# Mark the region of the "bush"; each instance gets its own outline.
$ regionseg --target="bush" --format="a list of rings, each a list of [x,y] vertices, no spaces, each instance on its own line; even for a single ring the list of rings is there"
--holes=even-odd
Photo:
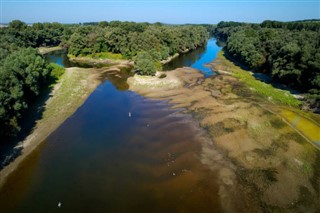
[[[139,52],[135,58],[135,67],[137,70],[138,74],[143,75],[149,75],[154,76],[156,72],[157,66],[156,68],[156,64],[152,57],[149,53],[144,51],[144,52]]]
[[[13,136],[20,131],[20,121],[24,112],[39,94],[44,82],[47,78],[49,73],[47,69],[45,60],[38,52],[38,51],[32,48],[28,48],[24,49],[20,49],[8,55],[0,66],[0,137],[2,141],[5,138]]]
[[[50,78],[56,80],[60,79],[60,77],[64,74],[65,68],[55,63],[50,63],[47,68],[49,70],[50,74]]]

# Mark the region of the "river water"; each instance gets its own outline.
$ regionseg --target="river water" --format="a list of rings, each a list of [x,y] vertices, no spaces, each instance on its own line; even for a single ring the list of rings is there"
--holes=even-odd
[[[207,77],[214,74],[214,72],[209,68],[204,65],[208,63],[213,61],[212,60],[216,58],[217,54],[221,49],[221,47],[217,45],[216,40],[217,39],[212,38],[210,39],[209,39],[206,46],[204,47],[197,48],[197,49],[188,53],[180,55],[179,57],[164,65],[163,69],[166,70],[172,70],[181,67],[186,66],[194,68],[199,70]]]
[[[0,194],[0,208],[1,212],[80,212],[204,212],[221,211],[216,180],[216,174],[200,162],[201,147],[204,142],[203,132],[191,121],[191,117],[183,113],[181,109],[172,110],[167,102],[147,99],[131,91],[116,89],[124,87],[106,79],[89,97],[82,106],[55,131],[30,155],[10,177]],[[202,65],[213,60],[220,48],[216,44],[214,39],[210,39],[206,47],[183,55],[166,65],[167,70],[183,66],[189,66],[200,69],[206,76],[212,75],[212,71]],[[65,66],[71,66],[61,52],[49,55],[50,60]]]

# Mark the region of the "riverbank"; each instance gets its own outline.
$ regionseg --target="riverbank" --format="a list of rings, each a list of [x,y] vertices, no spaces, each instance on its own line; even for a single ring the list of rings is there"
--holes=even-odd
[[[126,64],[118,64],[118,65],[105,68],[81,68],[75,67],[71,68],[67,68],[58,83],[55,85],[50,94],[50,98],[46,101],[42,115],[40,120],[36,121],[36,124],[32,132],[24,141],[20,142],[18,146],[22,147],[22,154],[19,156],[11,163],[0,171],[0,189],[4,184],[8,177],[14,170],[18,168],[20,163],[31,153],[56,129],[81,106],[86,99],[105,78],[108,73],[119,73],[121,69],[127,68],[130,66]]]
[[[12,171],[16,169],[19,164],[51,133],[57,128],[82,104],[99,83],[98,78],[99,75],[96,70],[92,69],[74,68],[66,68],[65,72],[58,83],[54,87],[50,95],[50,97],[46,102],[44,107],[45,109],[40,120],[37,121],[37,123],[32,132],[20,145],[23,149],[21,155],[10,164],[0,171],[0,187],[4,183],[6,178]]]
[[[213,62],[224,67],[221,75],[205,79],[197,70],[185,67],[168,72],[168,75],[178,78],[181,83],[172,89],[163,87],[151,87],[146,84],[139,83],[133,78],[127,79],[131,90],[150,98],[166,100],[175,108],[184,108],[186,112],[192,114],[194,118],[207,133],[212,143],[203,144],[201,161],[219,175],[219,192],[222,206],[228,211],[248,212],[267,211],[292,211],[302,209],[306,211],[314,211],[320,208],[318,201],[320,186],[319,175],[320,171],[317,163],[320,158],[320,152],[291,125],[277,113],[268,109],[284,105],[270,98],[266,98],[243,81],[238,75],[233,76],[234,67],[217,61]],[[159,79],[155,81],[167,81],[166,78]]]
[[[79,56],[75,57],[75,56],[69,54],[68,57],[71,62],[79,63],[80,64],[84,64],[95,67],[109,67],[117,65],[124,66],[133,66],[134,64],[134,62],[130,60],[125,60],[120,57],[118,58],[120,59],[112,58],[95,58],[92,56]]]
[[[46,54],[47,54],[54,51],[62,50],[63,48],[59,46],[55,46],[53,47],[39,47],[38,49],[39,53],[43,55]]]

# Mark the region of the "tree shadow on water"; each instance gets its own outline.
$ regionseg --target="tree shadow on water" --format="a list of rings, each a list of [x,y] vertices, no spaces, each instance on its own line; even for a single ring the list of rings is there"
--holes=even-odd
[[[57,79],[49,79],[47,86],[44,86],[39,95],[35,99],[32,103],[29,103],[29,108],[27,109],[22,117],[20,124],[21,129],[17,135],[13,137],[5,139],[0,142],[0,170],[1,170],[15,160],[15,159],[22,154],[23,148],[21,142],[25,140],[34,130],[38,121],[42,119],[44,110],[45,110],[45,105],[48,99],[52,96],[51,93],[53,89],[52,85],[58,80]]]

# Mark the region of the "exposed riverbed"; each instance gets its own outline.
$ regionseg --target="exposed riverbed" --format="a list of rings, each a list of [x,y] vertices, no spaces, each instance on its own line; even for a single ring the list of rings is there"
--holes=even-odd
[[[91,210],[95,212],[104,211],[118,212],[165,211],[199,211],[204,212],[213,209],[222,210],[218,194],[219,190],[216,181],[216,174],[200,161],[202,145],[210,142],[205,136],[205,132],[194,123],[189,115],[182,113],[180,108],[173,110],[166,101],[149,100],[131,91],[127,91],[126,74],[114,71],[108,74],[106,81],[99,86],[89,97],[83,105],[54,132],[11,174],[1,191],[0,204],[2,210],[18,212],[25,211],[42,211],[49,212],[57,210],[59,201],[63,204],[59,210],[67,212]],[[68,60],[64,58],[63,51],[50,55],[50,60],[64,66],[72,66]]]
[[[199,68],[203,73],[188,67],[177,69],[169,74],[182,81],[177,88],[153,88],[141,86],[129,88],[138,93],[126,90],[130,87],[125,81],[129,74],[125,72],[108,72],[106,79],[89,97],[83,105],[39,146],[19,167],[10,177],[2,189],[0,196],[0,210],[17,212],[54,212],[58,210],[65,212],[195,212],[251,212],[274,211],[313,211],[319,209],[319,170],[316,164],[320,155],[318,151],[288,125],[253,100],[255,95],[234,77],[222,75],[214,78],[203,78],[212,74],[202,67],[204,63],[212,61],[220,48],[215,44],[214,40],[209,40],[207,47],[183,55],[169,63],[165,69],[173,69],[183,66],[189,66]]]

